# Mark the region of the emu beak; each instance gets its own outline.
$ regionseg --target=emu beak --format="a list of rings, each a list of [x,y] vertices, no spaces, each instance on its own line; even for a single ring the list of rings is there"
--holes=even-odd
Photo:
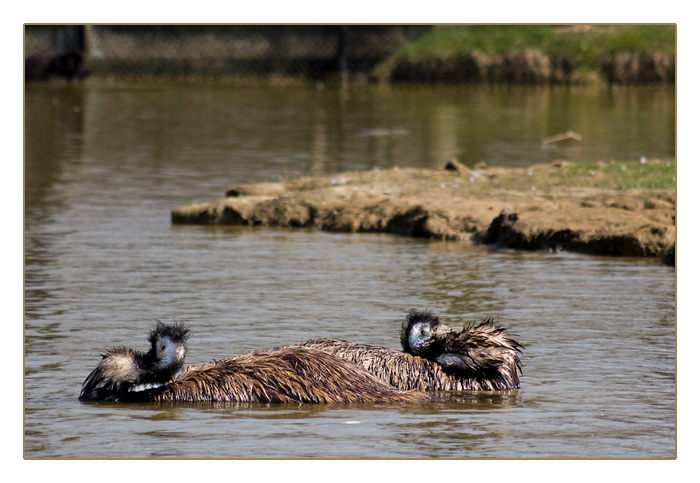
[[[433,334],[436,336],[442,336],[452,332],[452,331],[449,326],[447,326],[443,324],[439,324],[437,327],[437,331]]]

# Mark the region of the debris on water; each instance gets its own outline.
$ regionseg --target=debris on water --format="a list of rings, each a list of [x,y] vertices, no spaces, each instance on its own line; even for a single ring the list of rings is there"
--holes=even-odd
[[[541,142],[542,145],[545,146],[552,143],[561,141],[569,139],[573,139],[578,141],[582,141],[582,135],[571,130],[567,130],[566,132],[558,134],[544,138]]]
[[[408,131],[402,128],[398,127],[394,127],[390,128],[378,128],[361,130],[358,134],[358,136],[363,137],[383,137],[404,136],[408,134]]]

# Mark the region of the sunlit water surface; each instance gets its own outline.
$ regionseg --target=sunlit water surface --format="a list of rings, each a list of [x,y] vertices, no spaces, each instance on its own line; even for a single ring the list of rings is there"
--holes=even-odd
[[[366,458],[575,457],[598,458],[667,458],[675,456],[675,275],[673,269],[647,260],[493,250],[467,244],[410,239],[396,236],[170,225],[169,210],[180,204],[218,199],[233,182],[273,180],[286,173],[336,171],[401,165],[438,167],[452,155],[468,162],[483,160],[497,164],[524,164],[567,155],[542,149],[538,137],[606,118],[618,126],[590,127],[600,135],[594,143],[568,147],[569,158],[603,152],[613,136],[628,142],[609,158],[632,159],[637,155],[672,157],[673,137],[668,94],[650,92],[613,94],[587,91],[521,92],[518,98],[501,91],[420,91],[337,93],[279,89],[75,87],[37,86],[27,88],[26,153],[25,456],[31,458]],[[187,361],[194,364],[257,349],[328,336],[399,349],[398,330],[406,308],[428,306],[454,327],[489,315],[512,330],[524,347],[522,389],[508,393],[467,393],[456,399],[423,404],[369,405],[159,404],[80,403],[77,399],[83,379],[99,361],[99,352],[118,344],[143,349],[155,320],[184,320],[192,329]],[[490,126],[473,116],[489,112]],[[402,128],[386,136],[378,128]]]

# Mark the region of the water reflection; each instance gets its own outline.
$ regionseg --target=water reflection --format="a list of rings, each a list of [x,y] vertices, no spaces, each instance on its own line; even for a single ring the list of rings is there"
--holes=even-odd
[[[124,143],[132,146],[132,155],[149,161],[149,165],[157,169],[161,163],[194,162],[201,166],[213,164],[217,169],[229,167],[232,172],[220,171],[218,175],[231,176],[242,164],[259,163],[258,176],[270,179],[292,165],[310,173],[399,165],[440,167],[455,155],[469,165],[481,160],[493,164],[526,164],[564,158],[572,160],[636,159],[640,156],[668,158],[675,156],[675,96],[672,89],[603,89],[475,88],[456,90],[363,90],[348,93],[294,89],[191,88],[179,87],[122,88],[99,86],[72,89],[68,95],[36,85],[27,89],[28,108],[52,114],[44,119],[61,129],[81,122],[88,157],[98,155],[124,163],[132,162],[119,155]],[[584,135],[582,143],[554,144],[543,152],[541,139],[570,129]],[[362,131],[400,129],[406,136],[358,136]],[[234,154],[237,167],[226,161]]]

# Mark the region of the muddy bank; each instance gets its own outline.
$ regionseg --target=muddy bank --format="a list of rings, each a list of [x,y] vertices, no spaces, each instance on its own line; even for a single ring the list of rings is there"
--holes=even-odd
[[[470,25],[436,26],[399,48],[375,67],[371,76],[379,81],[397,84],[406,83],[491,84],[559,84],[572,85],[605,82],[611,85],[631,85],[636,84],[671,85],[675,82],[676,30],[675,25]]]
[[[514,50],[505,55],[487,55],[478,49],[449,58],[433,58],[413,60],[405,59],[398,61],[392,66],[377,70],[374,77],[378,81],[397,83],[436,83],[483,84],[487,83],[536,84],[588,84],[594,82],[599,78],[604,80],[609,84],[673,84],[675,80],[675,60],[673,56],[654,51],[632,52],[622,52],[602,58],[592,70],[582,69],[575,57],[560,54],[550,56],[539,50],[530,48]]]
[[[178,207],[172,211],[172,222],[176,224],[209,224],[290,227],[308,227],[337,232],[383,232],[409,236],[465,241],[502,247],[535,250],[565,250],[583,253],[643,257],[667,257],[675,247],[675,188],[614,189],[615,184],[626,185],[625,176],[635,176],[643,186],[645,177],[655,178],[654,166],[662,163],[650,163],[641,174],[638,168],[619,164],[576,165],[564,162],[520,168],[481,167],[472,170],[455,161],[442,170],[402,169],[351,172],[330,176],[289,178],[280,182],[240,185],[229,188],[226,198],[217,201]]]

